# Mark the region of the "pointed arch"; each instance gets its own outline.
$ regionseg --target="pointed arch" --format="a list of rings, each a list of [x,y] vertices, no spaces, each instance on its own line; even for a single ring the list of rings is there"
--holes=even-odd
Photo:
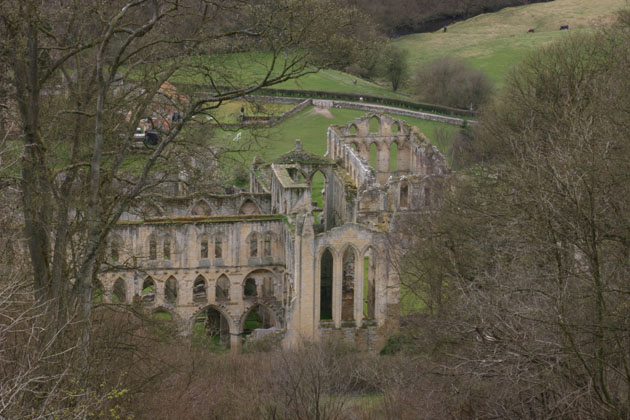
[[[391,132],[395,134],[402,132],[401,126],[399,122],[399,121],[394,120],[394,121],[391,126]]]
[[[352,123],[350,123],[348,127],[348,135],[353,136],[357,136],[359,132],[359,130],[356,124]]]
[[[375,115],[374,115],[369,119],[368,126],[368,133],[371,134],[380,134],[381,132],[381,121],[379,117]]]
[[[193,284],[193,303],[208,303],[207,290],[206,279],[202,275],[198,275]]]
[[[230,348],[230,338],[231,334],[235,329],[234,323],[231,317],[226,313],[224,309],[214,305],[208,305],[203,308],[192,317],[192,335],[195,342],[202,345],[206,345],[212,349],[221,349]]]
[[[276,276],[272,271],[265,269],[257,269],[252,271],[245,276],[245,282],[243,283],[244,291],[243,295],[250,297],[256,296],[261,297],[270,297],[274,296],[274,285]]]
[[[377,145],[376,142],[372,142],[369,146],[369,162],[370,166],[376,170],[378,170],[378,164],[379,150]]]
[[[259,214],[261,213],[259,208],[257,204],[250,199],[247,199],[241,206],[238,213],[240,215],[246,215]]]
[[[112,291],[112,303],[120,303],[122,304],[127,303],[127,289],[125,281],[123,278],[119,277],[115,282]]]
[[[141,297],[143,303],[149,304],[153,304],[156,299],[156,288],[155,281],[149,275],[143,282],[142,286]]]
[[[167,303],[172,304],[176,304],[177,300],[178,292],[178,284],[176,279],[174,276],[170,276],[167,280],[165,284],[164,293],[164,298]]]
[[[389,150],[389,172],[396,172],[398,169],[398,157],[399,153],[398,148],[398,143],[395,141],[391,143]]]
[[[192,216],[209,216],[212,214],[212,210],[210,205],[209,204],[206,200],[201,199],[194,203],[189,213]]]
[[[228,277],[223,273],[217,280],[215,288],[215,296],[217,301],[224,301],[230,299],[230,281]]]
[[[244,313],[241,319],[241,333],[245,336],[249,335],[253,330],[262,328],[265,329],[277,326],[279,321],[271,308],[264,304],[260,303],[256,303]]]

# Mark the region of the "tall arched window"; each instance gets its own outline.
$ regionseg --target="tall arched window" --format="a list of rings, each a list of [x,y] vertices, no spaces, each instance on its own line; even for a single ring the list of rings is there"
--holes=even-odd
[[[249,243],[249,251],[250,249],[249,256],[252,257],[257,257],[258,255],[258,237],[256,233],[252,233],[250,236]]]
[[[223,241],[221,237],[216,237],[214,246],[215,252],[215,258],[219,259],[223,258],[223,251],[222,253],[223,247]]]
[[[221,275],[217,281],[215,291],[216,300],[220,301],[221,300],[225,300],[229,299],[230,295],[230,282],[226,275]]]
[[[363,315],[365,319],[374,319],[375,299],[375,281],[376,275],[375,252],[371,246],[365,252],[363,256]]]
[[[264,244],[263,255],[266,257],[271,257],[272,255],[272,234],[270,233],[266,233],[264,239]]]
[[[369,163],[371,167],[377,170],[378,170],[377,164],[378,160],[378,148],[376,144],[377,143],[371,143],[369,149]]]
[[[322,255],[320,262],[320,320],[332,320],[333,273],[333,255],[327,248]]]
[[[389,170],[390,172],[394,172],[398,170],[398,144],[395,142],[391,144],[390,149],[390,155]]]
[[[200,245],[200,259],[207,259],[208,257],[208,240],[206,239],[202,239]]]
[[[193,286],[193,302],[198,303],[206,303],[208,299],[207,298],[206,280],[203,276],[199,275],[195,280]]]
[[[163,259],[168,262],[171,258],[171,242],[170,238],[165,238],[163,244]]]
[[[142,287],[141,297],[143,302],[148,303],[153,303],[155,300],[156,290],[155,283],[151,277],[147,277],[144,281]]]
[[[369,120],[369,133],[371,134],[375,134],[380,133],[380,121],[378,117],[374,116]]]
[[[149,259],[154,262],[157,258],[157,243],[154,237],[149,240]]]
[[[348,246],[343,255],[343,265],[342,288],[342,320],[354,320],[354,298],[355,286],[356,256],[353,248]]]

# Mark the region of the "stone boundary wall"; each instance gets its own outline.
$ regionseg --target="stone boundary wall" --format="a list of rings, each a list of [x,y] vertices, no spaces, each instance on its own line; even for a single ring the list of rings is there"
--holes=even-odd
[[[276,100],[280,98],[274,98],[274,100],[269,102],[276,103],[285,103],[289,104],[296,103],[298,104],[281,115],[272,117],[258,116],[246,117],[246,119],[240,123],[236,124],[220,124],[221,128],[233,129],[237,129],[250,126],[263,127],[272,127],[301,111],[312,104],[312,100],[309,99],[281,98],[287,102]],[[262,98],[257,101],[263,102]],[[253,100],[251,96],[248,100]],[[268,99],[273,97],[264,97]]]
[[[304,98],[280,97],[276,96],[254,95],[245,95],[245,100],[253,102],[263,102],[283,104],[298,104],[304,102]]]
[[[264,102],[288,104],[297,104],[297,105],[281,115],[274,117],[249,117],[240,124],[222,124],[222,127],[230,129],[236,129],[249,126],[263,126],[272,127],[282,122],[311,105],[326,108],[338,108],[353,109],[412,117],[459,126],[466,124],[475,125],[479,123],[474,120],[467,120],[463,118],[453,117],[406,109],[382,105],[335,100],[307,99],[297,98],[247,95],[246,99],[258,102]]]
[[[318,100],[314,99],[312,102],[314,106],[329,108],[332,107],[339,108],[354,109],[398,115],[406,116],[461,126],[465,122],[468,124],[477,124],[477,121],[471,120],[466,120],[462,118],[452,117],[410,110],[382,105],[333,100]]]

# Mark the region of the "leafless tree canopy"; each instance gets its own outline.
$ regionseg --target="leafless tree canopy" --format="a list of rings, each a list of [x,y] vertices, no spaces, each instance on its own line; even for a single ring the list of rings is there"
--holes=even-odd
[[[630,46],[628,39],[627,13],[623,13],[618,27],[595,35],[575,36],[546,48],[530,57],[513,73],[498,103],[484,114],[482,127],[476,138],[478,155],[485,163],[472,165],[454,184],[441,213],[415,224],[410,234],[416,238],[401,266],[409,290],[423,300],[433,332],[419,326],[414,339],[420,347],[432,342],[450,343],[438,361],[444,372],[467,380],[483,396],[474,398],[474,416],[506,418],[627,418],[630,414],[630,332],[628,299],[629,287],[630,223],[629,191],[630,81],[627,71]],[[425,318],[418,318],[420,326],[428,322]]]

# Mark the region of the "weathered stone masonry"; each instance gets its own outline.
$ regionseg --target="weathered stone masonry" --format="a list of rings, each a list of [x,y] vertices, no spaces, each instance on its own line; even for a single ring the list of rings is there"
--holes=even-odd
[[[363,348],[376,349],[389,331],[396,328],[399,309],[399,282],[387,236],[401,215],[431,208],[438,180],[449,173],[445,159],[423,135],[403,121],[379,114],[369,114],[342,126],[333,126],[328,129],[326,155],[322,157],[303,151],[299,140],[292,151],[267,164],[255,160],[250,172],[250,192],[230,195],[198,194],[194,197],[174,197],[167,199],[150,219],[130,213],[125,215],[110,238],[109,268],[100,277],[107,302],[138,303],[152,311],[167,312],[179,323],[182,334],[190,334],[196,321],[204,316],[206,332],[219,335],[235,349],[240,347],[250,311],[260,313],[265,327],[272,326],[283,335],[284,344],[293,345],[303,339],[312,340],[336,337],[353,341]],[[320,192],[314,191],[313,180],[316,173],[323,175],[322,208],[313,199]],[[370,148],[376,148],[374,167],[370,166]],[[397,158],[391,165],[390,152],[395,143]],[[370,132],[370,119],[376,129]]]

